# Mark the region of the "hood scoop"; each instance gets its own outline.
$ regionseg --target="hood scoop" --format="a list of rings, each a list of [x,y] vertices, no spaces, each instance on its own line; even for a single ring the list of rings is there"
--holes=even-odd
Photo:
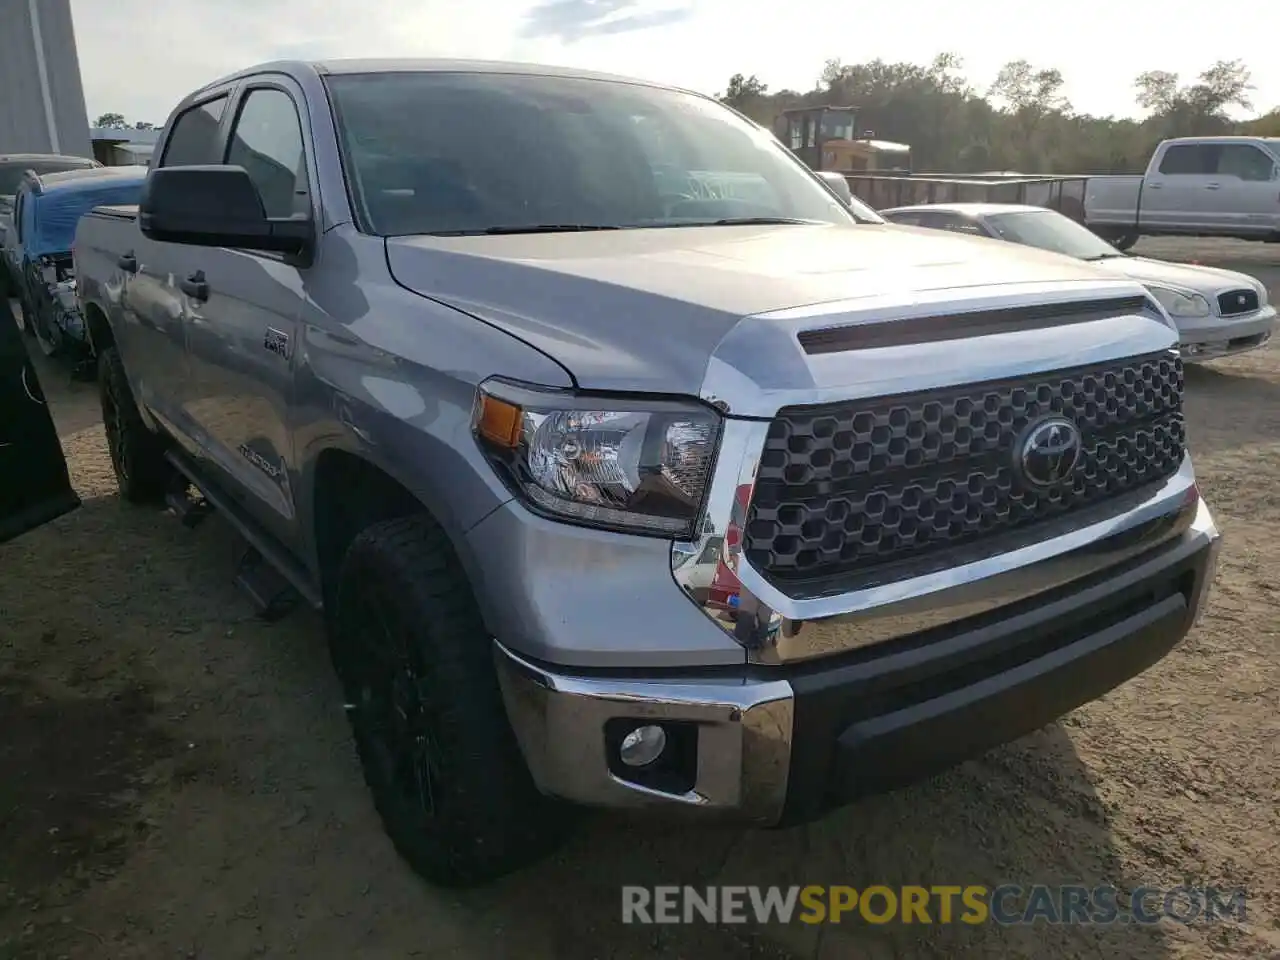
[[[875,348],[893,345],[904,345],[963,339],[1016,331],[1032,326],[1041,328],[1088,322],[1112,315],[1146,310],[1149,306],[1145,298],[1132,296],[1061,303],[1053,303],[904,318],[886,317],[882,320],[806,330],[799,333],[797,339],[806,354],[814,355]]]

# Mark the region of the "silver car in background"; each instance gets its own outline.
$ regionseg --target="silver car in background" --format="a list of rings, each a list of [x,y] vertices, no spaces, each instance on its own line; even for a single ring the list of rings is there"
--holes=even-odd
[[[1073,220],[1057,212],[1040,207],[1008,204],[957,203],[899,207],[879,211],[889,222],[981,236],[1040,248],[1097,264],[1101,268],[1143,283],[1163,307],[1178,329],[1180,353],[1188,360],[1207,360],[1249,351],[1268,343],[1276,320],[1276,308],[1269,304],[1265,285],[1247,274],[1219,268],[1175,263],[1125,254]]]

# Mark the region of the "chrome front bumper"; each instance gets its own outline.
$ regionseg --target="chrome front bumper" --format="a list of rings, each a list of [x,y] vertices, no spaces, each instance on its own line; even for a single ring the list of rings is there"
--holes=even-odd
[[[508,713],[532,776],[543,792],[582,804],[618,808],[654,806],[700,810],[767,825],[818,809],[830,799],[835,782],[846,796],[882,782],[881,767],[893,767],[893,777],[922,775],[1030,731],[1119,684],[1164,655],[1200,617],[1216,568],[1221,539],[1207,507],[1197,498],[1187,504],[1176,527],[1164,526],[1164,543],[1147,536],[1126,542],[1140,553],[1108,551],[1106,543],[1082,546],[1057,580],[1041,580],[1042,598],[1025,595],[1006,612],[989,610],[956,625],[921,629],[875,648],[795,666],[749,667],[667,676],[579,675],[532,662],[495,643],[495,661]],[[689,789],[663,790],[627,780],[610,761],[606,726],[611,721],[686,724],[696,729],[697,745]],[[877,698],[896,686],[902,694],[878,716],[857,718],[859,707],[869,701],[867,682],[874,682]],[[968,685],[943,687],[965,665]],[[1115,608],[1115,622],[1096,619],[1110,605]],[[1081,581],[1075,589],[1061,580],[1073,572]],[[1061,624],[1079,621],[1079,630],[1063,634]],[[919,693],[929,676],[937,689]]]
[[[1265,346],[1273,335],[1277,314],[1274,306],[1266,305],[1252,316],[1235,318],[1213,318],[1208,321],[1199,321],[1192,325],[1179,326],[1179,350],[1184,359],[1190,361],[1215,359],[1247,352]]]

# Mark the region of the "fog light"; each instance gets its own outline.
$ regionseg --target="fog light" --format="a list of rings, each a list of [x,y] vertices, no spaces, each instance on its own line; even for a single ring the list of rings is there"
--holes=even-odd
[[[624,736],[619,747],[619,756],[623,763],[631,767],[643,767],[657,760],[664,750],[667,742],[666,734],[662,727],[654,725],[645,725],[636,728]]]

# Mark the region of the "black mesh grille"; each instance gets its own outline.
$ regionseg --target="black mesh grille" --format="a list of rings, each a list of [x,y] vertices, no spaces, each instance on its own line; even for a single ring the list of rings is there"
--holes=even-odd
[[[1058,371],[1012,380],[819,407],[785,407],[771,424],[747,518],[744,547],[751,564],[776,580],[809,580],[856,573],[970,543],[1101,502],[1171,475],[1182,461],[1186,443],[1182,413],[1183,371],[1180,359],[1170,352],[1094,366]],[[1056,414],[1073,420],[1082,432],[1082,453],[1073,471],[1052,489],[1034,491],[1017,476],[1014,450],[1024,430],[1039,418]]]
[[[1243,288],[1222,293],[1218,297],[1219,312],[1224,316],[1230,316],[1254,312],[1259,309],[1260,303],[1256,290]]]

